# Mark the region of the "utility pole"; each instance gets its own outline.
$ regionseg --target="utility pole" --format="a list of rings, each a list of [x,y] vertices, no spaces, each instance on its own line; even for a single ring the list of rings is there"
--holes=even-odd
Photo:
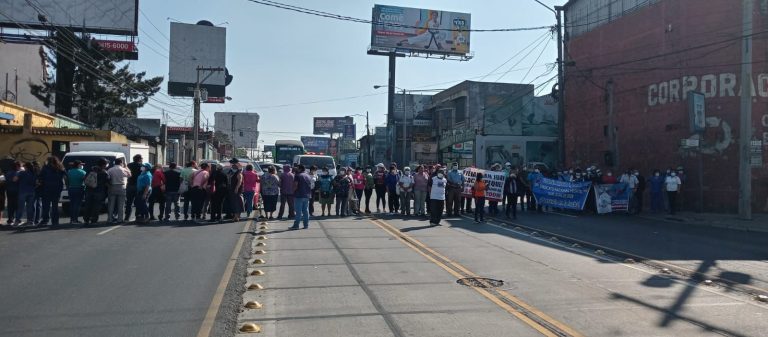
[[[562,12],[565,8],[562,6],[555,6],[557,37],[557,43],[558,57],[557,61],[558,81],[558,109],[559,153],[559,162],[562,167],[567,167],[565,162],[566,158],[565,149],[565,106],[564,102],[565,96],[565,85],[563,67],[564,60],[563,49],[564,42],[562,36]]]
[[[371,150],[371,138],[369,120],[369,113],[370,112],[366,111],[366,126],[367,144],[368,164],[369,166],[373,165],[373,162]]]
[[[402,88],[403,111],[403,124],[402,147],[402,160],[400,168],[404,168],[407,165],[406,160],[406,145],[407,123],[407,103],[406,90]]]
[[[197,78],[194,90],[194,106],[193,139],[194,143],[193,152],[193,158],[196,162],[200,160],[198,151],[199,145],[200,114],[201,96],[201,84],[216,72],[223,72],[225,68],[219,67],[214,68],[212,67],[205,67],[197,66]],[[201,71],[211,72],[201,80]]]
[[[751,184],[752,180],[750,156],[750,144],[752,137],[752,55],[753,10],[753,4],[754,0],[743,0],[742,56],[741,81],[742,84],[740,102],[741,109],[740,118],[739,157],[739,219],[744,220],[752,220],[751,200],[752,192]]]
[[[237,157],[237,151],[236,142],[235,137],[236,139],[235,128],[235,117],[234,113],[231,117],[231,139],[233,151],[232,155],[232,159]]]

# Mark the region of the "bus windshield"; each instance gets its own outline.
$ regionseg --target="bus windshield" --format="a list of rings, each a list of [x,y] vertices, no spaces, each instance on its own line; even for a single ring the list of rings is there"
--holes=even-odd
[[[303,145],[297,144],[282,144],[276,143],[275,152],[275,163],[282,164],[292,164],[293,156],[304,154],[304,149]]]

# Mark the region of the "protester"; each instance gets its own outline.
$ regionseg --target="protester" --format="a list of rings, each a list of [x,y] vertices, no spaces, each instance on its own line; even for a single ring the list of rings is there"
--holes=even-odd
[[[84,179],[86,175],[86,171],[83,169],[83,165],[81,161],[77,160],[73,163],[73,167],[67,171],[67,186],[69,201],[70,201],[68,213],[70,217],[70,224],[78,224],[80,223],[79,219],[81,208],[83,204],[85,190]],[[10,200],[9,202],[9,209],[10,207]]]
[[[333,188],[334,176],[331,175],[328,168],[324,167],[318,179],[319,190],[320,194],[321,216],[330,216],[331,210],[331,204],[333,204],[334,197]]]
[[[674,215],[676,211],[676,207],[677,197],[680,187],[682,183],[681,179],[677,176],[676,172],[672,171],[669,176],[665,178],[665,188],[667,192],[668,197],[670,214]]]
[[[211,215],[208,221],[213,223],[222,221],[222,208],[228,193],[229,184],[229,180],[226,174],[225,174],[221,165],[215,165],[211,172],[211,179],[213,180],[212,187],[213,188],[211,197],[210,206]]]
[[[86,207],[83,225],[85,227],[96,224],[100,221],[98,221],[100,211],[103,206],[108,194],[110,182],[109,176],[106,171],[108,161],[103,158],[99,158],[96,163],[96,164],[86,176],[84,180],[84,184],[86,188],[85,199],[85,203]]]
[[[43,195],[44,193],[42,184],[40,183],[39,176],[41,169],[40,165],[37,161],[33,161],[32,163],[36,181],[34,189],[34,197],[33,201],[34,217],[33,224],[38,226],[41,222],[41,218],[43,214],[42,210],[43,202]]]
[[[143,163],[140,174],[137,180],[135,201],[136,213],[136,222],[141,223],[148,223],[150,220],[149,199],[152,192],[152,179],[153,181],[152,166],[150,163]]]
[[[155,215],[154,217],[155,204],[158,204],[159,212],[157,219],[161,220],[164,218],[165,202],[165,198],[164,194],[165,184],[166,183],[162,165],[156,164],[151,172],[152,176],[151,194],[148,203],[149,216],[152,221],[156,220]]]
[[[637,180],[636,188],[634,196],[635,201],[634,204],[634,208],[631,213],[638,214],[642,213],[643,207],[643,196],[646,186],[646,181],[645,177],[640,174],[638,170],[634,170],[633,174]]]
[[[505,213],[507,218],[510,219],[510,214],[512,215],[512,219],[516,219],[518,198],[519,198],[521,190],[521,184],[520,180],[517,176],[517,169],[511,169],[508,176],[505,181],[504,189],[504,193],[506,200],[506,208]]]
[[[191,188],[189,193],[192,203],[192,220],[198,221],[202,219],[203,205],[207,193],[210,175],[210,168],[207,162],[200,165],[200,170],[194,173],[191,178]]]
[[[40,225],[48,225],[49,218],[51,222],[51,226],[59,226],[59,203],[62,191],[63,191],[66,174],[64,167],[56,156],[48,157],[46,165],[42,168],[39,175],[40,185],[43,192],[42,219]]]
[[[458,163],[454,163],[452,166],[450,171],[447,176],[447,185],[446,210],[447,216],[459,216],[460,211],[461,197],[463,190],[464,177],[462,172],[459,169]]]
[[[363,195],[365,187],[365,177],[362,173],[361,167],[357,167],[351,177],[352,181],[352,185],[354,189],[355,196],[360,204],[363,199]]]
[[[426,172],[423,165],[419,165],[416,169],[416,173],[414,176],[414,186],[413,188],[415,201],[414,202],[414,214],[418,216],[422,216],[426,215],[426,211],[425,206],[426,206],[427,194],[429,191],[429,180],[430,178]]]
[[[475,184],[472,188],[472,192],[475,199],[475,206],[474,219],[476,223],[484,222],[485,195],[487,188],[485,181],[483,179],[483,173],[477,173],[476,178]]]
[[[287,203],[288,205],[288,218],[294,218],[294,197],[293,193],[294,183],[294,175],[290,166],[285,164],[283,167],[283,172],[280,177],[281,184],[280,185],[280,206],[277,219],[283,219],[284,210]]]
[[[306,169],[304,165],[299,164],[297,174],[294,178],[294,188],[293,193],[295,197],[295,204],[294,209],[296,210],[296,214],[293,226],[289,228],[293,230],[299,229],[300,222],[304,223],[302,228],[307,229],[309,224],[309,203],[312,196],[312,178],[306,173]]]
[[[388,196],[388,206],[390,214],[397,214],[399,211],[399,197],[397,193],[397,188],[400,174],[395,165],[391,165],[390,170],[387,174],[385,178],[385,183],[387,188]]]
[[[494,216],[498,215],[499,210],[498,207],[498,201],[496,200],[490,200],[489,203],[489,212],[488,212],[490,216]],[[497,163],[491,167],[491,171],[496,172],[500,172],[502,171],[501,166],[501,164]]]
[[[28,226],[34,224],[35,211],[34,204],[36,181],[36,173],[33,165],[30,161],[23,164],[23,168],[14,178],[14,182],[18,183],[19,192],[18,193],[18,207],[15,218],[15,226]],[[26,211],[26,222],[22,223],[20,220]]]
[[[261,182],[261,192],[263,200],[265,214],[270,220],[274,219],[274,212],[276,211],[280,188],[280,179],[276,174],[276,170],[274,166],[269,166],[267,172]]]
[[[192,202],[191,194],[192,178],[197,171],[197,165],[195,161],[189,161],[185,166],[180,175],[182,180],[181,185],[179,191],[181,197],[182,195],[184,199],[183,206],[183,210],[184,220],[188,220],[190,212],[190,206]]]
[[[543,213],[543,209],[540,204],[539,206],[535,199],[532,194],[533,191],[536,187],[538,183],[538,180],[542,178],[543,176],[541,173],[539,168],[535,168],[534,171],[528,174],[528,180],[530,184],[531,195],[529,201],[529,211],[535,210],[539,213]]]
[[[365,175],[365,187],[364,191],[365,197],[365,214],[371,214],[370,207],[370,200],[372,196],[375,185],[374,177],[371,171],[371,167],[367,167]]]
[[[447,185],[447,180],[443,169],[439,169],[437,175],[431,178],[429,186],[430,186],[430,224],[434,226],[439,226],[442,216],[446,194],[445,190]]]
[[[387,201],[386,196],[387,192],[386,181],[387,171],[386,173],[384,164],[380,163],[376,165],[377,170],[374,175],[374,179],[376,194],[377,195],[376,204],[377,213],[380,213],[383,208],[386,212],[387,205]]]
[[[164,185],[165,189],[164,194],[164,202],[160,206],[164,211],[165,217],[162,219],[167,222],[170,220],[172,205],[176,221],[180,219],[179,195],[179,191],[181,184],[181,175],[179,171],[177,171],[177,164],[174,162],[170,162],[168,170],[164,171],[165,184]]]
[[[108,202],[107,211],[108,221],[113,224],[116,224],[124,220],[124,211],[127,193],[126,188],[128,179],[131,175],[131,172],[124,166],[123,159],[119,158],[115,160],[114,166],[108,169],[107,171],[110,181],[108,188]],[[71,186],[70,188],[70,198],[72,198]],[[82,194],[82,189],[80,193]]]
[[[398,186],[400,199],[401,210],[401,214],[407,216],[411,216],[411,209],[410,205],[413,198],[413,192],[414,178],[411,174],[411,167],[405,167],[401,176],[398,182]]]
[[[630,191],[630,197],[628,211],[631,214],[636,207],[637,203],[637,199],[635,196],[638,190],[638,184],[639,182],[637,178],[634,174],[634,169],[629,169],[619,178],[619,182],[622,183],[627,184]]]
[[[610,170],[608,170],[602,179],[602,184],[616,184],[618,181],[616,177],[614,176],[612,171]]]
[[[348,214],[359,215],[359,200],[357,197],[356,190],[353,181],[353,172],[352,168],[346,168],[347,172],[348,172],[347,177],[349,179],[350,183],[349,191],[348,196]]]
[[[314,217],[314,204],[316,200],[317,182],[318,181],[317,168],[315,165],[310,166],[308,176],[309,174],[311,185],[310,183],[311,193],[308,203],[309,205],[309,215]]]
[[[649,179],[651,202],[651,212],[661,212],[664,208],[663,199],[663,193],[665,181],[664,177],[662,177],[659,169],[655,169],[653,172],[653,176]]]
[[[334,192],[336,199],[335,212],[336,216],[340,216],[343,217],[347,216],[348,203],[349,191],[351,183],[344,169],[338,167],[337,171],[338,173],[333,182]]]
[[[229,183],[227,192],[228,193],[227,197],[229,202],[229,212],[233,221],[238,222],[240,221],[240,217],[244,209],[242,194],[243,192],[243,179],[242,170],[238,158],[233,158],[230,160],[231,168],[228,175]]]
[[[142,155],[138,154],[133,157],[133,161],[127,165],[129,169],[131,174],[128,179],[126,189],[126,194],[125,217],[124,219],[126,222],[130,220],[132,212],[132,208],[135,203],[136,193],[137,195],[137,189],[136,187],[138,178],[141,173],[141,168],[143,165],[143,160]]]
[[[258,175],[254,170],[254,165],[248,164],[243,174],[243,197],[245,205],[246,218],[250,218],[250,216],[254,208],[255,191],[260,179]]]
[[[532,188],[532,184],[530,180],[529,181],[530,173],[529,168],[525,167],[521,175],[520,176],[523,187],[523,191],[521,199],[521,211],[526,211],[524,210],[532,211],[533,199]],[[524,196],[525,200],[522,200]]]
[[[18,173],[20,173],[22,166],[21,162],[15,161],[12,165],[11,169],[4,174],[6,188],[8,221],[7,224],[11,226],[16,224],[21,220],[17,217],[19,201],[19,185],[17,177]]]

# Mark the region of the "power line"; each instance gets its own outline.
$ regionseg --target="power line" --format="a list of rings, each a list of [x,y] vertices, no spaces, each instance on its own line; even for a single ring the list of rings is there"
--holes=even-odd
[[[524,56],[507,71],[501,74],[496,80],[496,82],[498,82],[510,72],[510,70],[516,67],[525,60],[528,56],[535,51],[538,46],[545,42],[546,41],[550,40],[545,38],[540,41],[539,42],[535,47],[530,49],[526,55]]]
[[[520,81],[521,82],[525,81],[525,80],[541,57],[546,50],[548,46],[551,39],[547,39],[547,42],[542,49],[540,53],[534,62],[532,63],[530,68],[529,69]]]
[[[311,15],[345,21],[368,24],[404,28],[422,29],[422,27],[385,22],[375,21],[358,18],[320,11],[273,1],[265,0],[247,0],[247,1],[258,4]],[[508,32],[527,31],[547,29],[551,29],[552,26],[541,26],[537,27],[512,28],[490,29],[461,29],[439,28],[435,28],[431,30],[441,31],[464,32]]]
[[[544,38],[548,35],[548,33],[544,33],[543,35],[538,38],[537,38],[528,45],[515,54],[500,65],[492,70],[487,74],[480,79],[480,81],[484,80],[485,78],[489,76],[496,71],[501,68],[512,60],[514,59],[523,52],[535,44],[540,40]]]

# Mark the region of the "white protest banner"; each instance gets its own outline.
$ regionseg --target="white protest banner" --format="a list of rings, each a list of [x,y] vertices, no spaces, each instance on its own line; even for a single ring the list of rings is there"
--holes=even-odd
[[[482,173],[486,186],[486,191],[485,196],[488,201],[503,201],[504,185],[506,177],[504,172],[498,171],[490,171],[474,168],[466,168],[463,172],[464,178],[463,195],[471,197],[477,174]]]

